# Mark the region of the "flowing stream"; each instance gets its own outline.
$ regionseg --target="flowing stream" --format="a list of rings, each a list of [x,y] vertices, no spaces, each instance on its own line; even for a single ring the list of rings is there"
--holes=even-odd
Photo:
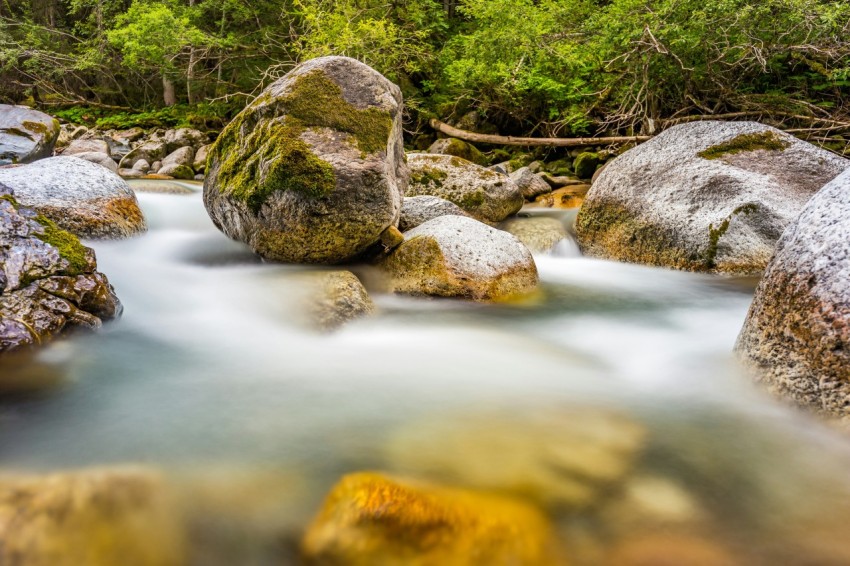
[[[197,185],[173,183],[192,190],[189,194],[138,193],[151,229],[142,237],[116,242],[90,242],[124,306],[124,317],[94,334],[78,334],[42,349],[32,363],[0,366],[0,372],[28,380],[38,371],[59,383],[44,393],[10,398],[0,403],[0,462],[5,469],[45,471],[128,463],[156,466],[193,489],[204,486],[219,493],[233,489],[235,504],[216,507],[222,524],[201,526],[211,555],[197,564],[280,564],[279,537],[295,542],[329,489],[345,472],[377,470],[427,476],[435,470],[430,459],[453,457],[446,436],[471,434],[473,450],[442,466],[457,481],[478,488],[472,468],[504,466],[513,453],[483,448],[489,430],[507,424],[518,440],[544,468],[562,465],[551,455],[553,434],[568,452],[584,419],[610,418],[621,424],[590,444],[603,452],[639,427],[642,436],[624,475],[580,506],[551,512],[576,564],[609,564],[604,553],[630,532],[654,522],[692,544],[717,544],[742,564],[850,564],[846,526],[850,513],[850,444],[845,436],[776,402],[755,387],[736,363],[731,350],[751,300],[755,282],[582,258],[573,241],[563,242],[553,254],[537,256],[542,292],[523,303],[494,305],[372,294],[378,312],[329,334],[312,330],[297,313],[305,289],[293,274],[313,268],[262,263],[246,248],[219,233],[206,215]],[[574,211],[529,211],[556,216],[571,226]],[[623,484],[647,495],[627,498]],[[372,274],[365,268],[357,272],[368,284]],[[547,415],[566,416],[550,426]],[[595,486],[593,469],[583,472]]]

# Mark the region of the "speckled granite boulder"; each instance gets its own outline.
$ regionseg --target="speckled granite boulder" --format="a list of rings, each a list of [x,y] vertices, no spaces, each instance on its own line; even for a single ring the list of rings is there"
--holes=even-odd
[[[60,125],[56,119],[46,114],[27,107],[0,104],[0,165],[12,163],[27,163],[50,156],[60,133]]]
[[[405,233],[405,241],[390,254],[380,265],[388,275],[393,290],[400,293],[469,298],[479,300],[496,300],[527,293],[534,289],[538,280],[537,269],[530,252],[514,236],[467,217],[449,215],[435,218]]]
[[[104,275],[98,272],[93,251],[81,245],[78,239],[34,211],[18,204],[11,190],[0,184],[0,352],[46,342],[64,330],[72,327],[99,328],[104,320],[112,319],[120,315],[121,305]]]
[[[784,233],[756,291],[754,300],[736,345],[737,352],[754,369],[758,379],[772,392],[826,416],[838,418],[850,423],[850,284],[850,169],[823,188],[808,202],[799,217]]]
[[[434,218],[447,215],[468,216],[462,209],[453,203],[444,199],[438,197],[423,195],[424,196],[406,197],[403,200],[400,218],[398,227],[402,231],[408,231]]]
[[[82,238],[122,238],[132,236],[146,231],[146,223],[134,193],[123,179],[106,168],[76,157],[60,157],[47,158],[25,166],[0,170],[0,182],[14,190],[16,199],[23,205],[32,207],[63,228]]]
[[[404,196],[431,195],[453,202],[476,219],[486,222],[498,222],[519,211],[524,202],[520,189],[507,175],[479,166],[458,157],[443,155],[413,153],[408,155],[408,161],[411,171],[410,183]]]
[[[79,153],[71,154],[70,156],[97,164],[117,174],[118,172],[118,165],[110,156],[104,153],[96,152],[85,152],[83,153]]]
[[[580,246],[586,255],[688,270],[746,274],[760,273],[766,265],[783,230],[797,215],[807,200],[822,186],[850,166],[850,161],[770,127],[754,122],[705,121],[676,126],[609,162],[589,191],[577,218],[576,227]]]
[[[356,257],[378,241],[383,231],[396,226],[409,173],[405,162],[402,141],[402,97],[400,89],[367,65],[346,57],[324,57],[305,62],[271,85],[227,126],[211,149],[203,199],[213,222],[229,237],[244,242],[261,255],[272,260],[307,263],[339,263]]]

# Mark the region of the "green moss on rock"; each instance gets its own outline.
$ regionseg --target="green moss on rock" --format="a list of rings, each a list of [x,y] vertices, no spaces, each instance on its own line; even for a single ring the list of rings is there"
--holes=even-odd
[[[766,131],[757,133],[739,135],[726,142],[712,146],[698,153],[699,157],[710,160],[718,159],[726,155],[739,153],[749,151],[762,150],[781,151],[785,149],[790,145],[787,141],[783,140],[773,131]]]
[[[243,202],[256,213],[275,191],[291,191],[315,198],[325,197],[334,190],[336,181],[332,166],[317,156],[299,136],[306,130],[302,122],[288,117],[283,117],[264,122],[245,134],[240,130],[247,125],[245,118],[237,118],[221,135],[211,153],[217,155],[220,160],[218,175],[220,190]]]
[[[576,157],[573,164],[575,175],[582,179],[588,179],[592,177],[598,166],[601,160],[599,153],[587,152],[583,152]]]
[[[58,227],[54,222],[42,215],[37,215],[36,220],[43,228],[43,234],[35,234],[39,239],[57,249],[61,257],[69,263],[68,269],[66,270],[69,275],[78,275],[85,272],[88,266],[87,253],[86,249],[76,236]]]
[[[706,265],[710,268],[715,268],[719,242],[720,238],[727,232],[732,219],[736,214],[749,214],[757,210],[757,205],[751,203],[738,207],[715,228],[712,222],[709,226],[709,245],[706,252]]]
[[[44,124],[39,122],[31,121],[24,121],[20,124],[29,131],[42,135],[46,135],[48,132],[48,127]]]
[[[373,153],[387,149],[387,142],[392,131],[393,121],[388,111],[373,107],[358,109],[344,99],[341,88],[320,70],[316,70],[303,74],[295,79],[290,92],[283,100],[287,113],[301,121],[308,127],[325,127],[351,134],[357,141],[358,148],[365,153]]]
[[[412,184],[427,185],[432,185],[436,187],[442,187],[443,183],[448,178],[448,173],[442,170],[432,167],[424,167],[411,173],[411,177],[410,179]]]

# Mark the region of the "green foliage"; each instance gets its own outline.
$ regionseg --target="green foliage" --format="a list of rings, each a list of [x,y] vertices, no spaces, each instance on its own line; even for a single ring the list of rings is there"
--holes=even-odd
[[[845,119],[850,113],[850,2],[826,0],[477,0],[387,2],[383,0],[44,0],[0,4],[0,100],[57,106],[93,106],[83,112],[67,110],[66,119],[117,126],[186,124],[156,111],[172,86],[177,102],[190,105],[213,100],[240,107],[301,60],[328,54],[347,55],[365,61],[401,86],[410,115],[409,128],[423,127],[429,117],[457,120],[472,109],[503,134],[558,136],[580,134],[656,132],[670,116],[747,111],[758,115],[778,114]]]
[[[120,130],[140,127],[144,129],[192,127],[202,129],[218,129],[224,126],[228,116],[234,113],[233,105],[203,103],[194,105],[183,104],[139,112],[126,112],[93,107],[75,106],[53,111],[53,115],[70,123],[105,129],[116,129]]]

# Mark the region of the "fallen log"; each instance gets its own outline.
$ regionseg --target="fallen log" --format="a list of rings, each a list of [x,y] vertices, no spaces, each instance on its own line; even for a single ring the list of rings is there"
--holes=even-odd
[[[433,129],[452,137],[466,141],[496,145],[527,146],[578,147],[621,144],[635,142],[643,142],[649,140],[653,136],[630,136],[587,138],[537,138],[517,137],[475,133],[453,127],[439,120],[431,118],[430,124]]]

